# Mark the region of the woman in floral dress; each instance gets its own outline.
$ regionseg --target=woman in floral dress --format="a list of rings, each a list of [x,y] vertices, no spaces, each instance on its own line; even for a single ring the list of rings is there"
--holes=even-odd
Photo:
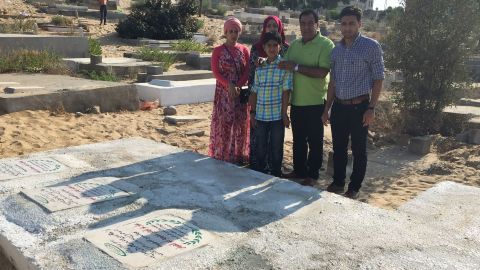
[[[240,21],[234,17],[230,17],[224,24],[224,34],[226,38],[225,43],[215,48],[213,52],[211,65],[213,74],[217,80],[213,108],[210,137],[209,154],[213,158],[237,164],[246,164],[249,160],[250,122],[249,116],[248,105],[241,103],[239,96],[241,87],[247,84],[249,73],[249,52],[247,47],[237,42],[242,30],[242,25]]]

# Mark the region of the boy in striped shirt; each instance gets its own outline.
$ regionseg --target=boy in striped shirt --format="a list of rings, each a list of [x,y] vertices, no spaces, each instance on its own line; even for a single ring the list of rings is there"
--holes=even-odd
[[[281,176],[281,169],[283,157],[283,150],[285,127],[289,128],[290,120],[287,114],[287,110],[290,98],[290,93],[293,86],[293,77],[292,72],[277,68],[282,58],[279,54],[282,41],[280,34],[276,32],[266,33],[262,42],[268,58],[263,64],[256,69],[255,78],[250,98],[251,112],[251,125],[255,125],[255,138],[257,142],[257,148],[253,151],[256,156],[257,163],[254,169],[262,172],[271,174],[278,177]],[[269,157],[267,163],[267,152]]]

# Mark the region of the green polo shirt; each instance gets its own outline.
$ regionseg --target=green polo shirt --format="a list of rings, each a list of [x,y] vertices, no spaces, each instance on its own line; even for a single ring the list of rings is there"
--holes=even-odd
[[[331,52],[334,47],[334,42],[318,33],[313,40],[312,40],[304,44],[301,38],[292,42],[284,58],[287,60],[293,61],[298,64],[310,67],[320,67],[330,69],[330,58]],[[294,83],[291,100],[291,104],[297,106],[301,106],[318,105],[323,104],[326,97],[329,79],[329,74],[323,79],[309,77],[294,71]]]

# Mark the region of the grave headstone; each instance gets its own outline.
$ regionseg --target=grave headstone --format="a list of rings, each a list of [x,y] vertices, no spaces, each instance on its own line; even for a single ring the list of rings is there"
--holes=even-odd
[[[111,177],[95,178],[88,181],[70,184],[64,186],[46,187],[39,189],[24,190],[23,193],[37,203],[51,212],[54,212],[67,209],[109,200],[122,197],[129,196],[130,194],[112,186],[110,184],[119,179]]]
[[[88,233],[84,238],[109,255],[126,265],[133,267],[143,267],[157,263],[161,260],[181,254],[206,245],[214,240],[213,234],[201,229],[194,225],[179,217],[165,215],[158,212],[154,212],[144,216],[110,226],[95,232]]]
[[[63,164],[52,158],[44,157],[42,158],[33,158],[17,160],[12,160],[0,162],[0,181],[5,180],[22,177],[51,173],[55,173],[60,172],[68,168]]]

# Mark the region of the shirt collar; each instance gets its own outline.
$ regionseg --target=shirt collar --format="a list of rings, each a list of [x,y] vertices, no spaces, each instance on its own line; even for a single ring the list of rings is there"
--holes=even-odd
[[[320,36],[320,32],[317,32],[315,36],[314,35],[313,39],[307,42],[304,42],[302,37],[301,39],[301,43],[304,45],[311,43],[313,43],[317,41]]]
[[[360,32],[357,35],[357,36],[352,44],[351,48],[352,47],[354,47],[358,41],[362,36]],[[346,46],[344,38],[342,38],[340,42],[341,45],[346,48]]]
[[[274,60],[275,61],[273,61],[270,63],[269,64],[266,60],[265,63],[270,65],[273,64],[278,64],[280,62],[281,58],[280,54],[278,55],[277,56]]]

